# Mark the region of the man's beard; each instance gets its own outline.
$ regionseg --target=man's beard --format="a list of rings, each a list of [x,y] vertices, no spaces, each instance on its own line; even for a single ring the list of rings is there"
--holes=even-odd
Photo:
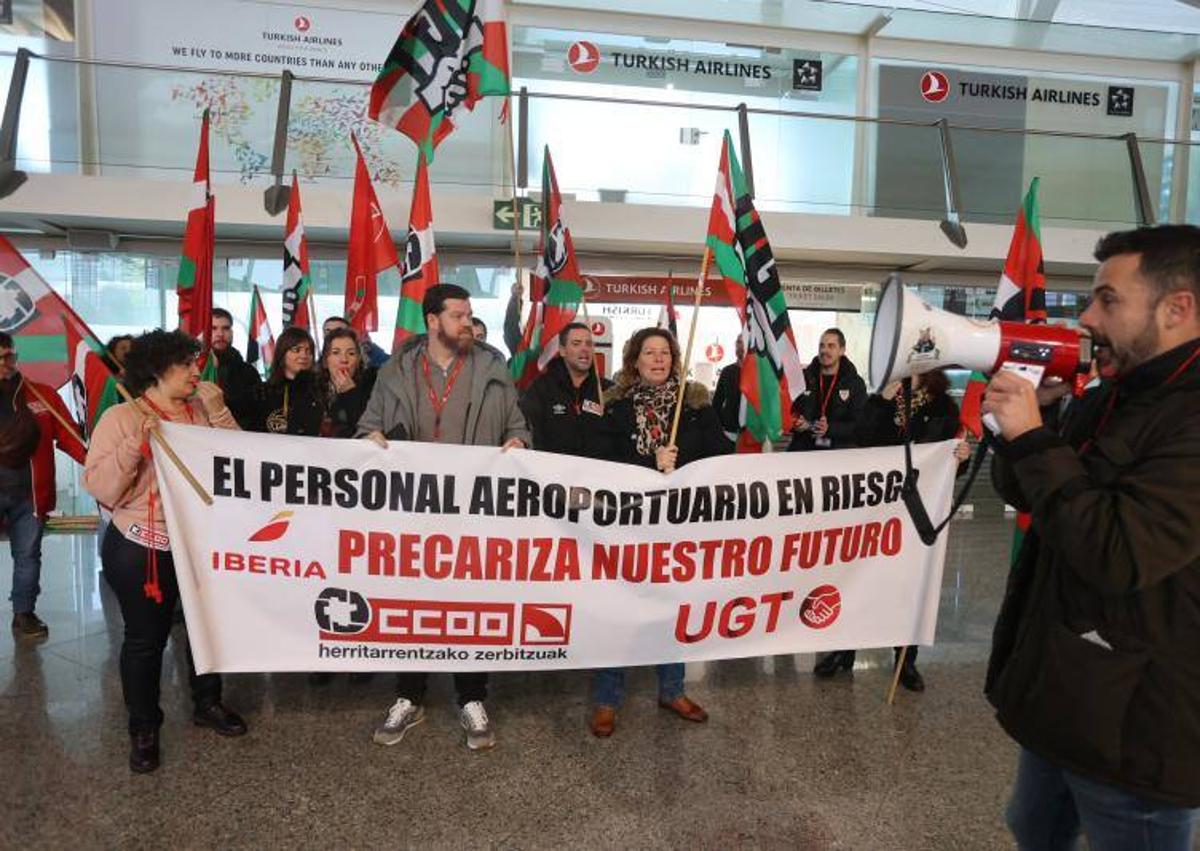
[[[457,354],[465,354],[471,349],[475,342],[474,336],[469,330],[457,337],[447,334],[443,329],[439,328],[437,335],[439,342],[444,346]]]
[[[1093,345],[1107,346],[1109,353],[1109,362],[1117,375],[1125,375],[1152,358],[1159,347],[1160,337],[1152,312],[1147,319],[1145,326],[1128,344],[1114,345],[1112,341],[1106,338],[1093,338]]]

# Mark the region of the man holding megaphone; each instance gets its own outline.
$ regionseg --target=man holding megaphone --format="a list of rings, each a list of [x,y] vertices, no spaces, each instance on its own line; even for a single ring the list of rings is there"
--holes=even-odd
[[[1071,848],[1082,830],[1093,848],[1189,849],[1200,806],[1200,228],[1165,226],[1110,234],[1098,243],[1093,299],[1079,322],[1090,334],[1101,383],[1070,406],[1058,430],[1045,426],[1040,408],[1071,385],[1040,389],[1013,369],[995,370],[982,404],[1000,435],[992,477],[1007,502],[1032,515],[1032,527],[1012,571],[996,630],[985,690],[1002,726],[1023,747],[1007,820],[1021,848]]]

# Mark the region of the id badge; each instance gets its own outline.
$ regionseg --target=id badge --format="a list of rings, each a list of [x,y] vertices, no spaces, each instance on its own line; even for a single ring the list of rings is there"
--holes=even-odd
[[[601,406],[598,402],[591,400],[585,400],[582,405],[583,412],[593,414],[599,416],[603,414],[603,410]]]
[[[824,436],[815,438],[814,445],[818,448],[831,448],[832,442],[830,438]]]

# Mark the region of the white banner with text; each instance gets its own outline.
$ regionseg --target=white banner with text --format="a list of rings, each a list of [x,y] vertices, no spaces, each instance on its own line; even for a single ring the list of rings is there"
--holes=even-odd
[[[252,434],[165,423],[162,431],[178,455],[215,499],[208,507],[156,446],[155,463],[193,652],[198,671],[465,671],[608,667],[928,643],[933,642],[946,537],[929,548],[921,542],[900,498],[904,467],[901,448],[725,456],[693,463],[667,476],[651,469],[531,451],[397,442],[385,450],[369,442]],[[956,466],[950,442],[913,447],[922,495],[932,517],[943,516],[950,505]]]

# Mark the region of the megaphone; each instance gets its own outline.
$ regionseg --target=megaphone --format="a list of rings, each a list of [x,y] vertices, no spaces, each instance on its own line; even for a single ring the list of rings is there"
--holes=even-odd
[[[1037,386],[1047,377],[1055,377],[1071,383],[1077,395],[1087,382],[1092,357],[1090,337],[1074,329],[1057,326],[993,320],[983,321],[961,316],[933,307],[904,286],[898,274],[892,274],[885,283],[879,300],[871,343],[869,374],[875,393],[894,381],[947,367],[956,367],[991,374],[1003,369],[1014,371]]]

